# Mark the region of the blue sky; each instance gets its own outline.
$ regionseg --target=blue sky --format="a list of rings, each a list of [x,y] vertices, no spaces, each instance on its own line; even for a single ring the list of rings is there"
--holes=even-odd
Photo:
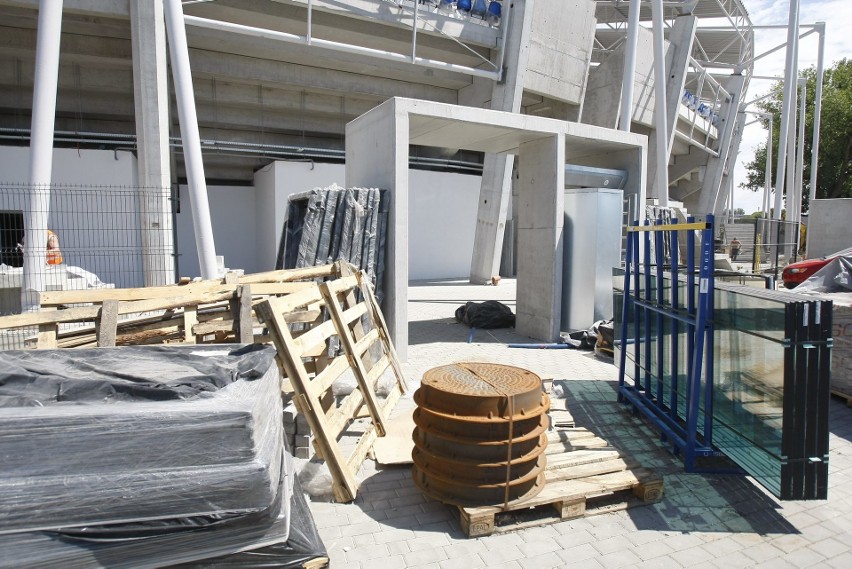
[[[852,0],[800,0],[800,24],[810,24],[821,21],[826,22],[825,68],[843,58],[852,58]],[[742,0],[754,25],[787,25],[790,5],[788,0]],[[758,123],[746,128],[736,163],[734,183],[737,187],[745,178],[745,164],[753,159],[754,148],[766,139],[767,133]],[[754,75],[783,77],[785,62],[785,49],[757,61],[755,66]],[[786,30],[756,30],[755,49],[758,55],[786,41]],[[813,34],[800,41],[799,68],[803,69],[817,64],[818,34]],[[735,188],[734,207],[741,207],[748,213],[759,210],[763,195]],[[771,81],[752,80],[746,100],[750,101],[766,93]],[[805,133],[809,138],[812,133]]]

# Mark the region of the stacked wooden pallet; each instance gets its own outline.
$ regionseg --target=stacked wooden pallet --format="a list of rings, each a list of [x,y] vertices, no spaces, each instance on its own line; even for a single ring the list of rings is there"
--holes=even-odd
[[[41,312],[0,317],[0,330],[21,332],[22,345],[8,347],[40,349],[173,343],[207,343],[269,341],[269,338],[253,333],[261,327],[253,312],[253,306],[269,297],[290,295],[315,285],[314,280],[337,278],[340,265],[326,265],[296,270],[268,272],[239,276],[231,272],[223,278],[180,285],[141,288],[50,291],[41,294]],[[318,319],[321,314],[317,310],[288,315],[288,322]]]
[[[502,507],[494,506],[459,508],[461,528],[470,537],[477,537],[570,519],[620,510],[636,505],[656,501],[662,497],[663,483],[662,478],[638,466],[636,462],[622,452],[612,447],[604,440],[583,428],[569,428],[552,431],[548,434],[547,463],[545,475],[546,485],[539,494],[531,498]]]

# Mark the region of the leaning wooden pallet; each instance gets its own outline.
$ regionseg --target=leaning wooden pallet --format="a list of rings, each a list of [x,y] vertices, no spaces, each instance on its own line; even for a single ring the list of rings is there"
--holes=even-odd
[[[359,487],[355,476],[376,437],[384,435],[384,423],[405,389],[405,381],[386,328],[378,317],[380,310],[373,302],[366,279],[361,275],[350,275],[286,297],[268,299],[255,307],[259,317],[266,323],[285,371],[293,386],[296,405],[305,416],[314,434],[318,454],[326,463],[332,476],[334,497],[340,501],[353,501]],[[292,311],[320,305],[328,310],[331,319],[315,325],[295,336],[286,322],[286,314]],[[355,442],[351,452],[345,457],[340,439],[358,415],[362,406],[367,409],[370,422]],[[358,386],[336,405],[328,405],[326,396],[334,382],[351,370]],[[381,401],[375,392],[378,382],[387,369],[393,370],[394,382],[387,396]],[[340,339],[343,354],[328,354],[327,347],[334,336]],[[313,375],[306,365],[306,358],[311,356],[324,358]],[[370,359],[373,348],[381,354],[377,359]],[[357,290],[361,291],[363,299],[357,302]],[[326,350],[323,354],[317,353],[317,347]]]

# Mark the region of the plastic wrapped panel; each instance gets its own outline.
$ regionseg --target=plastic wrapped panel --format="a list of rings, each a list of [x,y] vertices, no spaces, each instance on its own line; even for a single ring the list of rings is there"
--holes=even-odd
[[[239,347],[130,347],[89,350],[43,350],[0,353],[0,533],[169,518],[260,511],[272,505],[280,478],[283,435],[280,378],[271,346]]]

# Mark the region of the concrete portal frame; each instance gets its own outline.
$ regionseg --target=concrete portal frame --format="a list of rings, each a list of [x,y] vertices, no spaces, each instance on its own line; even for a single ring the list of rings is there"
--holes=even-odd
[[[388,253],[383,311],[399,356],[406,359],[408,342],[407,299],[408,273],[408,181],[409,145],[458,148],[489,153],[518,155],[520,181],[517,230],[519,251],[517,284],[516,329],[520,334],[545,341],[553,341],[558,337],[560,325],[563,258],[564,178],[565,163],[627,170],[628,176],[624,194],[636,194],[641,205],[645,200],[647,138],[643,135],[566,121],[413,99],[391,98],[346,125],[346,187],[377,187],[389,190],[391,195],[387,249]]]

